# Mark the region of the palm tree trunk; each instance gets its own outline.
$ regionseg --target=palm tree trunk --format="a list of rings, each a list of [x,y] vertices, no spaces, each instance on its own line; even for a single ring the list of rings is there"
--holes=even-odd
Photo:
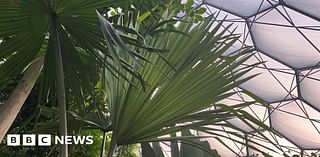
[[[100,157],[105,157],[105,153],[106,139],[106,131],[103,131],[103,140],[101,150]]]
[[[19,112],[25,101],[29,95],[37,80],[40,74],[44,61],[44,57],[42,56],[38,58],[28,67],[28,68],[24,73],[24,74],[21,80],[17,86],[9,97],[5,104],[0,110],[0,143],[11,126]]]
[[[56,16],[53,20],[53,32],[55,52],[56,73],[57,79],[57,100],[59,111],[59,135],[64,137],[67,136],[67,117],[66,112],[67,114],[66,105],[65,85],[64,80],[64,73],[63,66],[61,45],[59,37],[57,21]],[[62,157],[68,157],[68,146],[65,144],[61,144],[60,147],[59,156]]]
[[[116,137],[114,133],[112,135],[109,151],[108,153],[108,157],[113,157],[113,155],[117,146]]]

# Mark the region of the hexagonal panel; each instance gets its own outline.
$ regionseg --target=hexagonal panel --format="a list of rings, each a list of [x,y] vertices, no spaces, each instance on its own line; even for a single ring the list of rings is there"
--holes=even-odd
[[[251,18],[251,29],[252,37],[258,49],[264,53],[269,55],[287,65],[294,68],[300,68],[313,66],[318,64],[320,60],[319,46],[320,44],[320,33],[318,30],[314,30],[313,27],[318,27],[320,24],[318,21],[316,26],[314,20],[308,17],[298,13],[288,8],[282,7],[278,7],[265,14],[263,12],[257,19]],[[310,28],[303,25],[296,25],[296,23],[309,23],[315,25]],[[294,16],[296,20],[291,20]]]
[[[318,111],[312,108],[302,101],[296,100],[298,101],[290,101],[272,104],[273,109],[270,116],[271,122],[271,126],[285,137],[302,148],[309,149],[320,149],[320,115]]]
[[[293,99],[297,97],[297,93],[295,72],[291,69],[275,60],[260,53],[256,53],[256,54],[249,59],[249,60],[244,63],[246,65],[251,65],[257,63],[262,63],[257,66],[243,77],[247,77],[255,74],[259,74],[259,75],[239,86],[255,94],[260,97],[264,100],[268,102],[273,102],[286,100]]]
[[[270,1],[270,3],[264,0],[205,0],[205,4],[206,3],[220,9],[227,11],[236,15],[244,17],[251,16],[259,12],[271,7],[273,5],[277,3],[278,2]]]
[[[320,18],[319,10],[320,6],[320,1],[318,0],[283,0],[285,3],[286,4],[298,10],[314,16],[318,18]]]
[[[320,110],[320,91],[319,93],[320,85],[320,69],[314,69],[310,70],[302,71],[299,76],[300,85],[301,95],[305,101],[306,100],[311,105]]]
[[[259,120],[259,121],[264,122],[265,125],[269,126],[268,112],[267,107],[257,103],[241,108],[248,113],[252,116]],[[234,89],[234,93],[235,91],[237,93],[233,95],[228,98],[218,102],[229,106],[238,105],[242,103],[248,102],[252,102],[255,100],[251,98],[251,97],[244,93],[239,89]],[[254,132],[258,130],[260,130],[263,128],[260,128],[256,125],[249,121],[244,121],[238,118],[235,118],[228,120],[229,123],[242,130],[245,132]],[[249,123],[250,125],[246,124]]]

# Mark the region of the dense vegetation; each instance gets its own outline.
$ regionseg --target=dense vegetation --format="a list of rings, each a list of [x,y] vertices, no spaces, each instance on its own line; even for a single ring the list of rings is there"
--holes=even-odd
[[[28,84],[32,89],[23,103],[23,107],[15,112],[20,114],[11,118],[15,119],[8,132],[13,133],[49,133],[63,135],[93,135],[94,145],[79,145],[42,147],[7,147],[3,141],[0,147],[1,156],[23,156],[38,157],[49,156],[73,157],[117,156],[134,157],[140,154],[139,146],[143,156],[163,156],[158,141],[167,141],[171,143],[171,152],[173,157],[196,153],[200,156],[219,156],[217,151],[208,147],[208,143],[200,140],[188,130],[210,132],[208,125],[218,125],[237,129],[224,121],[236,117],[268,129],[262,123],[240,109],[254,102],[245,103],[232,107],[217,102],[233,94],[230,90],[251,78],[241,78],[253,67],[249,66],[242,69],[236,68],[249,58],[250,47],[244,47],[231,56],[224,56],[225,51],[231,47],[238,37],[227,32],[227,28],[222,27],[222,23],[213,17],[203,18],[204,8],[194,8],[194,2],[190,0],[183,4],[179,1],[169,0],[150,1],[146,0],[130,1],[86,0],[50,0],[44,1],[30,0],[20,1],[0,0],[0,60],[0,103],[2,108],[10,108],[10,97],[23,81],[29,68],[40,60],[44,67],[37,69],[39,75],[33,83]],[[183,143],[180,151],[174,146],[178,147],[178,143]],[[2,117],[7,117],[5,112],[0,112]],[[183,13],[183,17],[177,17],[178,13]]]

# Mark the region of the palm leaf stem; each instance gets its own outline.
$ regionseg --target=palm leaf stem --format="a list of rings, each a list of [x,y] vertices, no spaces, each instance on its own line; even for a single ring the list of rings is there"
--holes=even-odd
[[[103,132],[103,140],[101,150],[100,157],[105,157],[105,153],[106,139],[106,133],[108,132],[104,131]]]
[[[67,114],[66,105],[65,85],[64,78],[64,73],[62,57],[61,43],[60,42],[58,28],[58,24],[57,15],[54,13],[51,14],[52,24],[52,36],[54,40],[55,58],[56,67],[57,87],[57,100],[59,111],[59,135],[65,137],[67,134],[67,117],[66,112]],[[68,146],[65,144],[61,144],[60,147],[59,156],[62,157],[68,157]]]

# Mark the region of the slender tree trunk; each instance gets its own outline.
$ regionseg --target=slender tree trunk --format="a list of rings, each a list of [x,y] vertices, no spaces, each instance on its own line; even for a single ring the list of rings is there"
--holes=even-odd
[[[59,135],[65,137],[63,136],[67,136],[67,117],[66,112],[67,114],[66,103],[65,87],[64,78],[64,74],[61,47],[58,30],[57,17],[53,17],[53,33],[55,33],[51,36],[54,37],[55,57],[56,68],[57,84],[57,100],[59,111]],[[68,145],[65,144],[61,144],[60,147],[59,156],[62,157],[68,157]]]
[[[109,150],[108,155],[108,157],[113,157],[113,155],[117,146],[116,137],[114,134],[114,132],[111,139],[111,141]]]
[[[0,110],[0,143],[11,126],[19,112],[25,101],[29,95],[37,80],[40,74],[43,65],[44,59],[43,55],[42,57],[37,58],[28,68],[24,73],[24,74],[21,80],[17,86],[9,97],[5,104]]]
[[[105,157],[105,152],[106,138],[106,131],[103,131],[103,140],[102,144],[100,157]]]

